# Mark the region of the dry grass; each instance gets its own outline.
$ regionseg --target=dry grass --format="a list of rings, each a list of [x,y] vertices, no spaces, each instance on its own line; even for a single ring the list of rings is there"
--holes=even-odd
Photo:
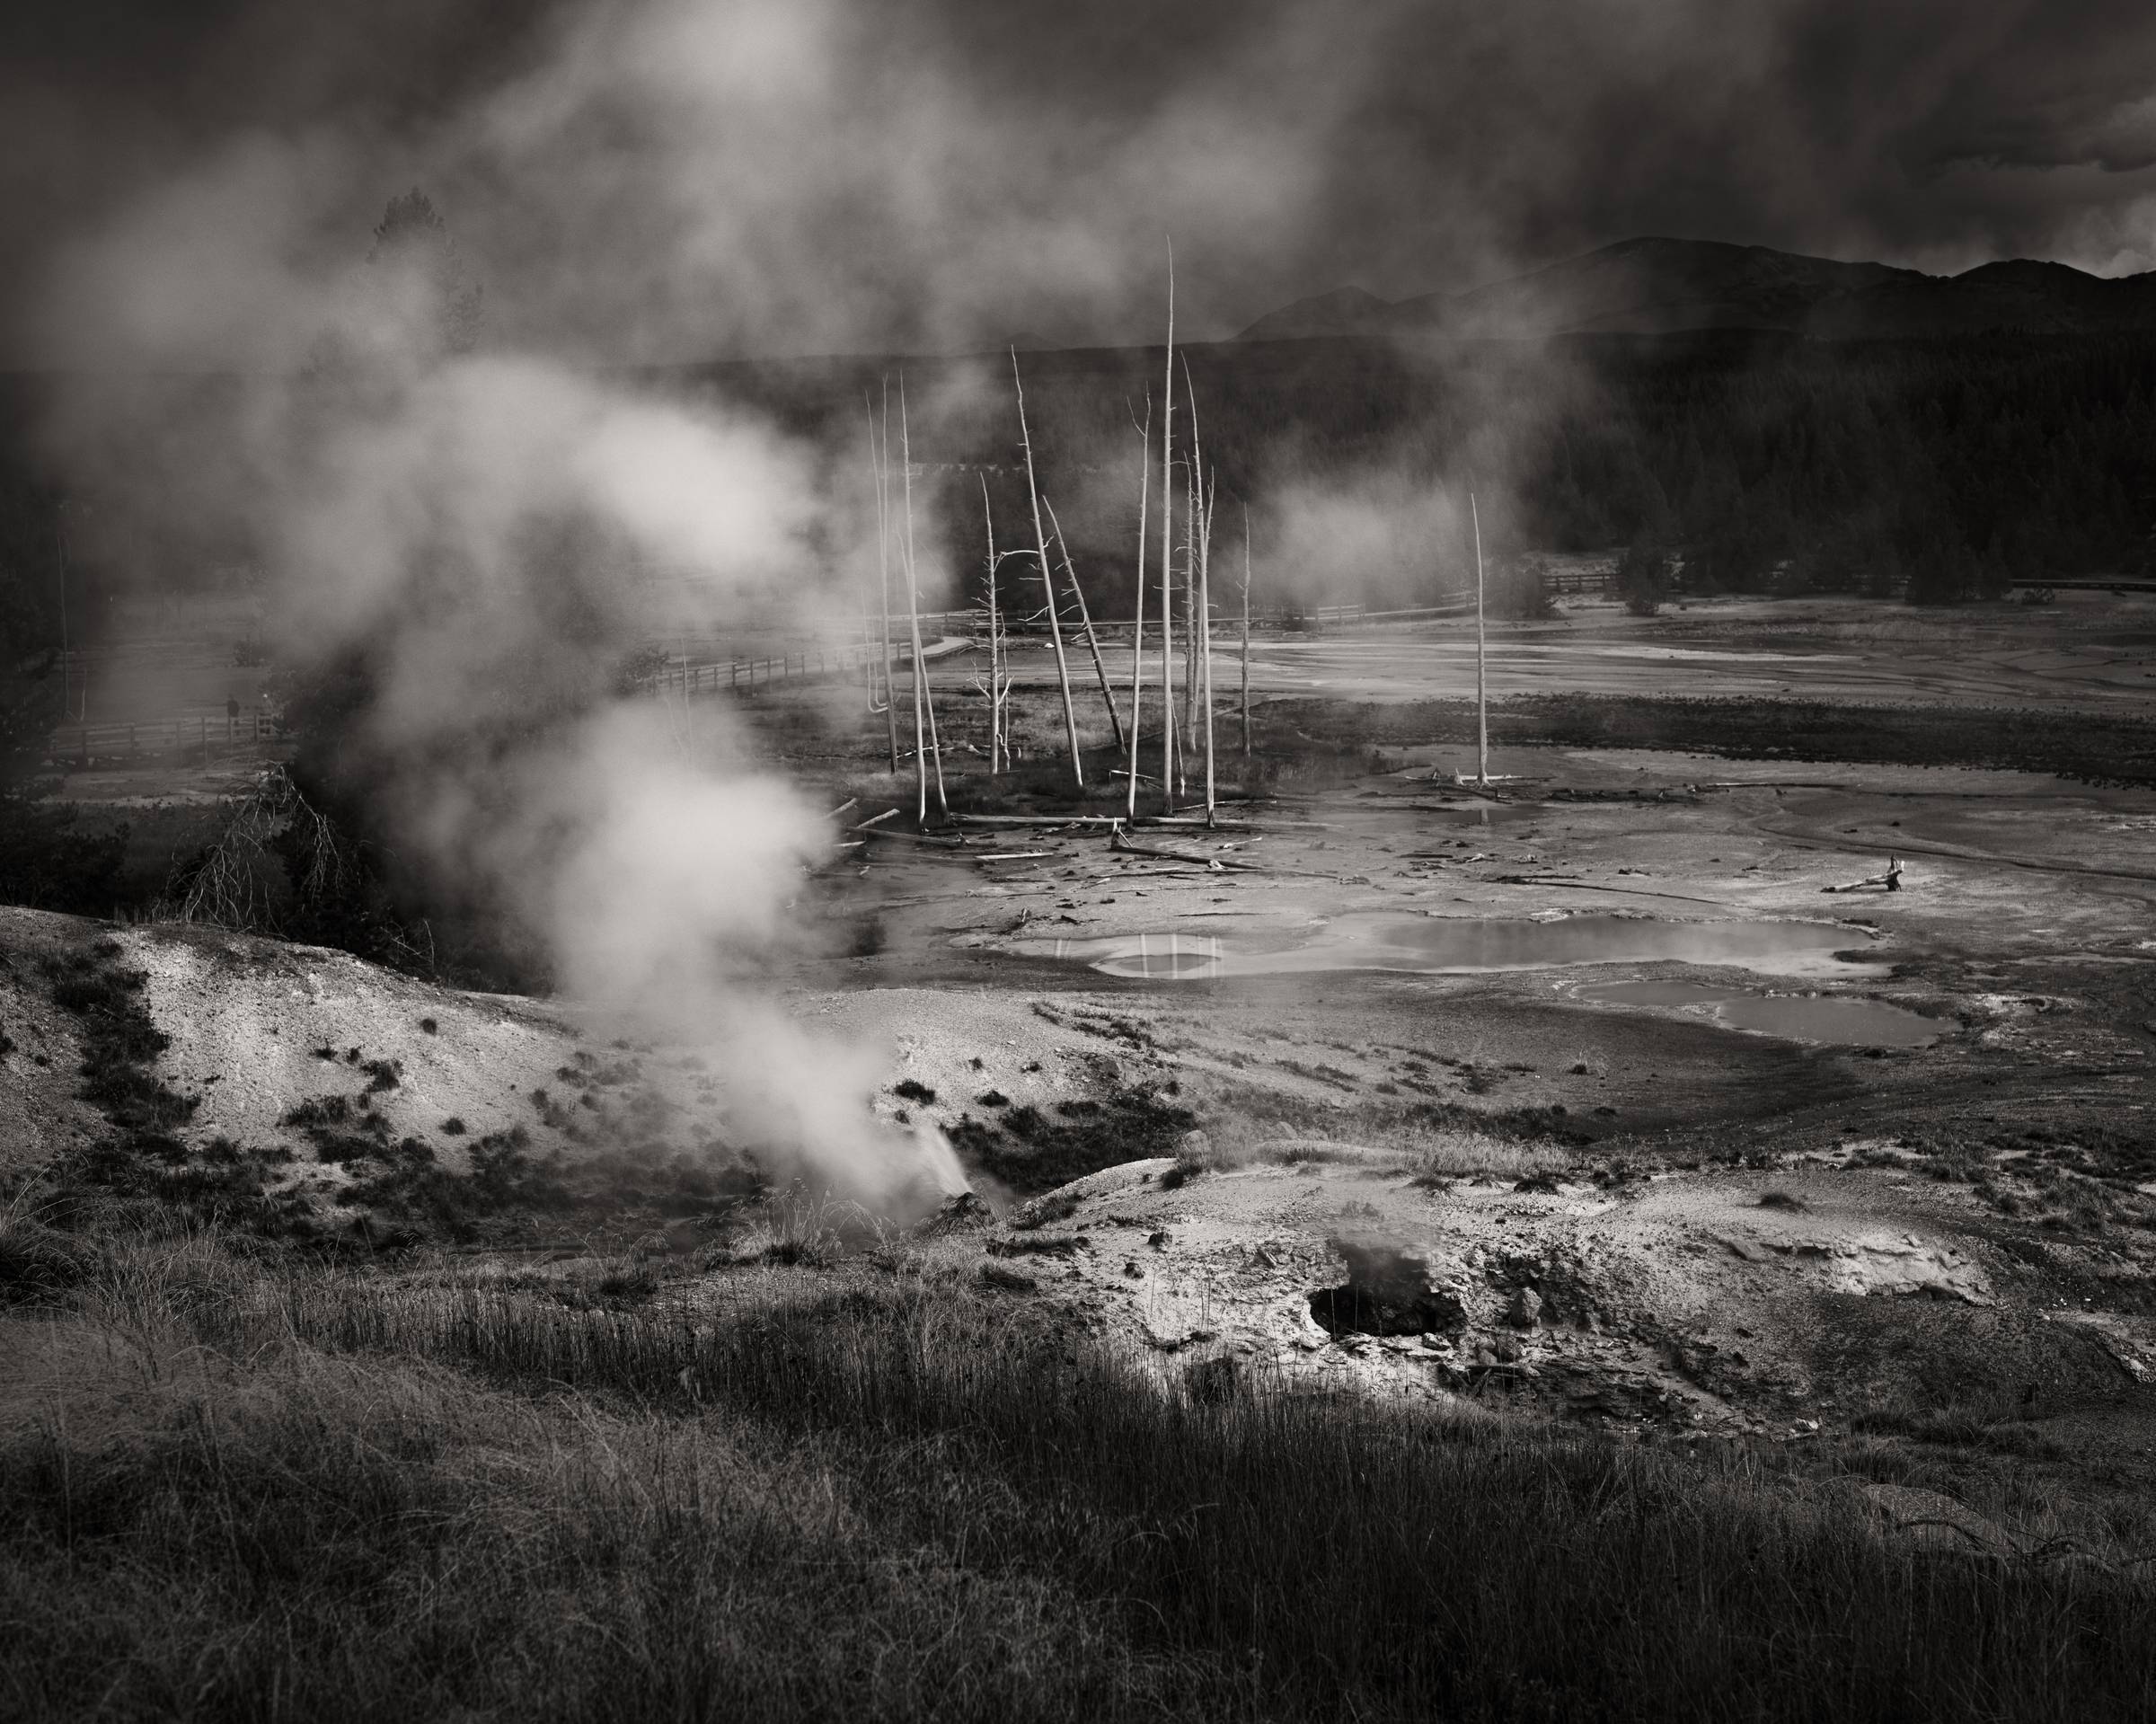
[[[1976,1562],[1884,1542],[1844,1488],[1772,1478],[1742,1456],[1691,1459],[1523,1428],[1257,1392],[1186,1396],[1015,1317],[1010,1298],[901,1278],[817,1297],[774,1294],[698,1326],[676,1307],[579,1312],[538,1294],[265,1271],[205,1239],[116,1249],[65,1311],[0,1324],[0,1511],[11,1558],[0,1576],[0,1714],[370,1719],[1564,1717],[2079,1719],[2133,1716],[2156,1680],[2156,1591],[2106,1569]]]
[[[31,1181],[0,1205],[0,1304],[45,1302],[79,1283],[94,1263],[94,1255],[74,1236],[49,1223],[55,1203],[47,1188]]]
[[[525,1392],[421,1357],[327,1353],[284,1331],[270,1307],[219,1348],[191,1345],[189,1326],[114,1312],[40,1338],[69,1356],[66,1387],[10,1408],[1,1497],[13,1560],[0,1577],[0,1629],[17,1649],[0,1673],[0,1711],[15,1718],[118,1715],[388,1720],[465,1715],[626,1720],[675,1717],[1012,1716],[1038,1711],[1038,1671],[1063,1668],[1072,1685],[1051,1716],[1143,1711],[1162,1687],[1160,1673],[1109,1641],[1098,1611],[1022,1575],[1001,1585],[911,1536],[921,1487],[881,1465],[856,1466],[835,1434],[810,1437],[708,1410],[656,1418],[587,1397]],[[999,1492],[935,1473],[935,1490],[993,1499]]]
[[[1562,1175],[1577,1160],[1576,1153],[1549,1145],[1486,1138],[1464,1133],[1447,1132],[1436,1135],[1418,1153],[1411,1174],[1416,1183],[1425,1184],[1465,1178],[1492,1178],[1507,1180]]]

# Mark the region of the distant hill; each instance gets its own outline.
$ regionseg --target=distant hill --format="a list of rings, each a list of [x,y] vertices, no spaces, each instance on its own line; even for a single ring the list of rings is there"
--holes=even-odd
[[[1763,329],[1824,338],[1943,335],[2004,329],[2057,333],[2156,327],[2156,272],[2116,278],[2097,278],[2065,265],[2021,260],[1986,264],[1951,278],[1869,262],[1845,262],[1728,243],[1650,237],[1628,240],[1535,272],[1454,295],[1426,295],[1390,303],[1356,287],[1344,287],[1294,303],[1259,320],[1237,339],[1257,340],[1337,336],[1531,337],[1568,333],[1658,334],[1707,329]]]

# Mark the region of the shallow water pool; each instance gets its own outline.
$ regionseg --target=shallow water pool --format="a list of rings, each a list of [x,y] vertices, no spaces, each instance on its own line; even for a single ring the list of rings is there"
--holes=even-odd
[[[1584,1001],[1679,1009],[1736,1028],[1791,1039],[1836,1045],[1908,1048],[1930,1045],[1941,1032],[1940,1022],[1906,1009],[1872,1000],[1829,995],[1767,995],[1680,981],[1651,980],[1589,985],[1576,989],[1573,996]]]
[[[1417,973],[1479,973],[1620,962],[1674,961],[1745,968],[1774,974],[1849,973],[1832,955],[1853,940],[1851,930],[1834,924],[1798,921],[1674,922],[1642,917],[1582,915],[1551,921],[1387,915],[1342,918],[1302,942],[1270,947],[1230,937],[1171,933],[1018,943],[1017,950],[1085,962],[1106,974],[1127,977],[1174,980],[1353,970],[1384,970]]]

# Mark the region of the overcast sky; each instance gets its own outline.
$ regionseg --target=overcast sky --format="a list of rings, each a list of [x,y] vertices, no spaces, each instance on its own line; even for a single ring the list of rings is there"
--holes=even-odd
[[[190,269],[259,324],[267,270],[314,278],[361,258],[383,201],[415,181],[435,195],[486,291],[496,338],[612,360],[986,343],[1022,331],[1060,340],[1149,338],[1157,323],[1164,234],[1174,233],[1186,332],[1222,336],[1291,298],[1350,282],[1390,296],[1471,285],[1639,234],[1674,234],[1950,270],[1999,256],[2045,256],[2108,274],[2156,267],[2156,6],[2144,0],[10,0],[0,13],[0,315],[15,360],[66,360],[125,340],[89,283],[129,272],[138,295]]]

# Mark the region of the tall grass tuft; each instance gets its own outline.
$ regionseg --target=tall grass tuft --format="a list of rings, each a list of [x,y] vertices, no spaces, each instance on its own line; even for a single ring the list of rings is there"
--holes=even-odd
[[[1773,1481],[1741,1456],[1692,1459],[1533,1428],[1289,1392],[1184,1394],[991,1301],[914,1278],[817,1296],[776,1295],[718,1319],[678,1304],[579,1312],[512,1289],[402,1286],[329,1274],[278,1278],[194,1264],[161,1276],[137,1265],[43,1338],[87,1363],[49,1399],[0,1391],[0,1511],[14,1559],[0,1579],[0,1714],[167,1711],[333,1720],[473,1713],[538,1718],[1449,1718],[2075,1719],[2134,1716],[2156,1682],[2156,1590],[2125,1572],[1955,1557],[1889,1541],[1845,1488]]]

